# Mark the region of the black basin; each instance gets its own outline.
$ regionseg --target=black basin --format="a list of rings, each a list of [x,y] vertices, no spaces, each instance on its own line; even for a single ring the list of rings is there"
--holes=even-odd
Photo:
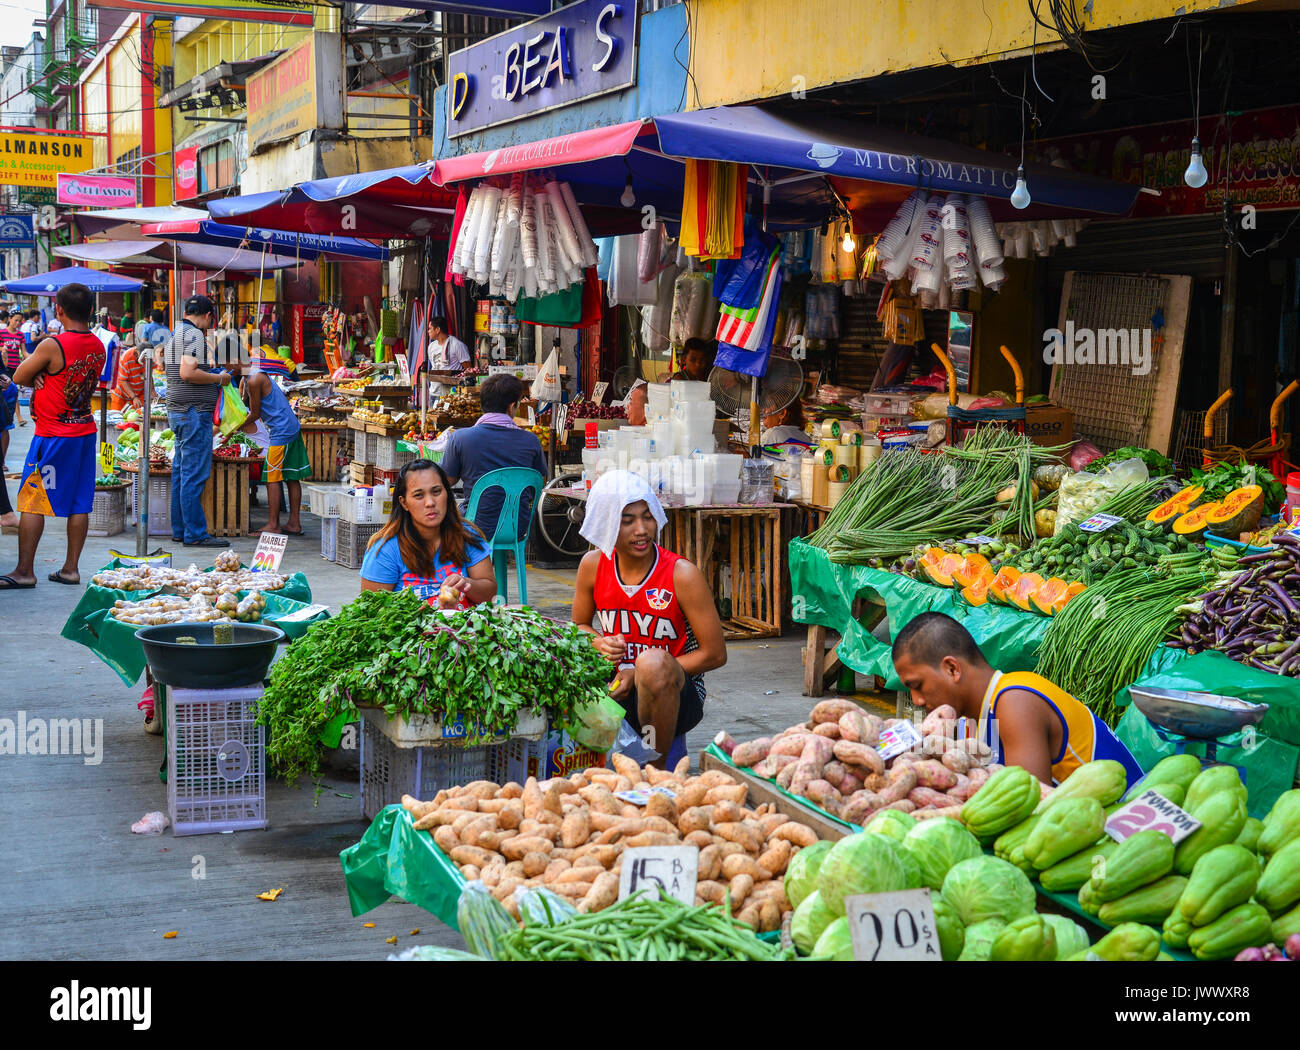
[[[261,683],[272,661],[277,643],[287,637],[278,627],[258,624],[215,625],[209,622],[181,623],[141,627],[134,633],[141,643],[154,678],[165,685],[193,689],[221,689]],[[221,645],[213,644],[215,626],[223,626],[232,631],[232,641]],[[176,642],[177,637],[193,637],[196,644]]]

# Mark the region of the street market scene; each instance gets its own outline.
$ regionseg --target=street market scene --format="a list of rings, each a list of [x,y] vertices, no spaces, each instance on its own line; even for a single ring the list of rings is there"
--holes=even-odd
[[[1252,988],[1253,961],[1300,961],[1300,474],[1291,437],[1300,423],[1300,89],[1292,72],[1300,13],[1272,3],[918,0],[905,4],[688,0],[303,5],[39,0],[3,45],[0,261],[0,643],[11,685],[0,708],[0,809],[5,815],[3,958],[54,961],[787,962],[1184,962],[1138,979]]]

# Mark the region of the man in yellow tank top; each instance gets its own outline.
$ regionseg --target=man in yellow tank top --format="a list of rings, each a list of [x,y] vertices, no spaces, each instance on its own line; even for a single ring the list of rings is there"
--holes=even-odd
[[[1143,774],[1135,759],[1104,722],[1094,716],[1085,705],[1042,676],[1029,672],[1003,673],[990,666],[972,636],[958,621],[942,613],[920,614],[903,627],[894,642],[892,652],[895,669],[904,687],[910,690],[914,705],[932,710],[946,703],[995,751],[997,762],[1024,767],[1046,784],[1059,784],[1080,766],[1092,760],[1112,759],[1123,763],[1131,784]]]

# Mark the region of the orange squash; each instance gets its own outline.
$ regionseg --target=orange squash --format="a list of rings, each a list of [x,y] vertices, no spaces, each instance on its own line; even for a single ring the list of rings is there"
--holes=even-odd
[[[995,600],[1003,604],[1009,604],[1008,590],[1019,580],[1021,574],[1019,570],[1011,566],[1002,566],[988,585],[988,594]]]
[[[1209,515],[1219,508],[1219,503],[1205,503],[1181,515],[1174,520],[1172,528],[1175,533],[1186,537],[1191,540],[1200,541],[1208,524]]]
[[[1167,524],[1180,515],[1185,513],[1193,507],[1204,491],[1203,486],[1196,486],[1192,485],[1184,488],[1149,513],[1146,519],[1162,524]]]
[[[1031,599],[1033,595],[1045,582],[1041,575],[1032,572],[1020,576],[1019,578],[1007,593],[1007,597],[1010,603],[1028,612],[1031,608]]]
[[[992,577],[982,575],[969,585],[963,587],[960,592],[963,599],[969,604],[975,606],[986,604],[988,600],[988,590]]]
[[[1058,577],[1051,577],[1040,586],[1029,598],[1036,609],[1046,615],[1053,615],[1053,608],[1056,601],[1065,596],[1068,589],[1068,582]]]
[[[947,554],[936,563],[923,563],[922,568],[931,581],[942,587],[952,587],[954,582],[953,575],[963,564],[962,556],[955,554]]]
[[[1080,594],[1086,589],[1086,585],[1080,582],[1075,582],[1069,584],[1064,594],[1054,601],[1052,607],[1052,615],[1059,613],[1072,600]]]
[[[1235,490],[1219,501],[1217,508],[1208,515],[1206,521],[1208,528],[1216,534],[1231,537],[1254,530],[1258,526],[1264,505],[1263,492],[1261,486],[1251,485]]]
[[[926,549],[919,561],[924,564],[936,564],[944,557],[949,553],[942,548],[936,546],[932,546]]]
[[[964,587],[969,586],[979,579],[993,575],[993,571],[987,558],[977,552],[966,555],[961,565],[953,572],[953,577],[957,585]]]

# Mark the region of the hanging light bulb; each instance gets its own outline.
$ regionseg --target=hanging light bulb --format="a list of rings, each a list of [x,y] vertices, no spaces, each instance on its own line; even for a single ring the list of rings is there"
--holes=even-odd
[[[631,208],[637,203],[633,189],[633,179],[631,173],[626,176],[625,187],[620,198],[621,205],[626,208]]]
[[[1010,198],[1010,202],[1017,210],[1022,210],[1028,207],[1032,199],[1027,187],[1023,166],[1018,166],[1016,184]]]
[[[1199,188],[1205,185],[1208,175],[1202,158],[1200,138],[1194,137],[1192,141],[1190,160],[1183,177],[1185,184],[1192,188]]]
[[[846,226],[841,245],[842,250],[851,254],[855,249],[855,241],[850,229]]]

